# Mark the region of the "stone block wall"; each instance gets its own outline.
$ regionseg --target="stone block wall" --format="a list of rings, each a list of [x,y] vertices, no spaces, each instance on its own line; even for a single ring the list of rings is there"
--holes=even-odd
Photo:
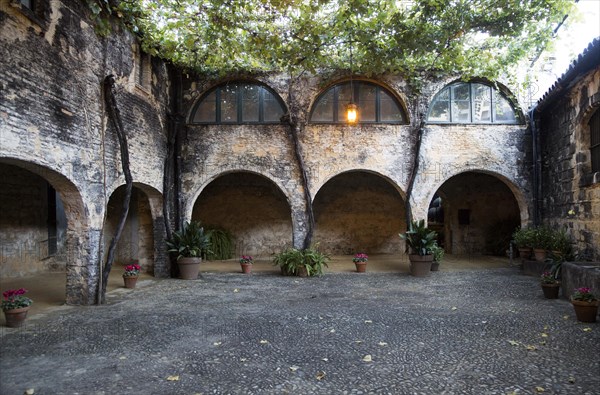
[[[588,121],[593,114],[600,106],[600,68],[597,67],[584,75],[557,99],[542,111],[540,121],[542,160],[542,217],[545,222],[553,226],[566,228],[570,235],[579,260],[600,260],[600,174],[591,172],[591,163],[589,147],[590,142]]]
[[[64,205],[67,222],[65,237],[67,256],[62,264],[67,270],[67,303],[94,303],[103,253],[101,237],[108,200],[113,191],[124,182],[117,139],[105,111],[102,91],[104,78],[112,74],[116,81],[116,96],[129,142],[132,174],[135,182],[154,191],[162,191],[162,171],[166,149],[166,115],[169,105],[169,84],[166,66],[159,60],[146,57],[141,61],[139,46],[135,37],[113,21],[111,33],[105,37],[96,34],[86,3],[74,0],[55,0],[35,2],[36,12],[29,12],[16,1],[0,0],[0,141],[0,162],[27,169],[50,183],[57,191]],[[164,226],[161,212],[153,211],[153,221]],[[145,67],[149,78],[138,80],[140,67]],[[155,230],[149,232],[151,238],[163,238]],[[164,252],[158,265],[167,266]]]

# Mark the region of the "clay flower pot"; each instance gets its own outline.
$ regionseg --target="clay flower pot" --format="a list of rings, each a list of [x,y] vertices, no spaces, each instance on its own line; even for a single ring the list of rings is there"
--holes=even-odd
[[[362,273],[366,272],[367,262],[355,262],[356,270],[357,272]]]
[[[181,279],[190,280],[197,280],[199,272],[200,264],[202,260],[201,258],[193,257],[186,257],[180,258],[177,262]]]
[[[550,299],[557,299],[559,295],[560,283],[558,282],[554,282],[556,283],[541,283],[541,285],[543,292],[545,298]]]
[[[250,263],[241,263],[242,273],[246,274],[250,274],[252,271],[252,264]]]
[[[125,289],[126,288],[133,289],[136,287],[138,276],[123,276]]]
[[[425,277],[430,275],[431,267],[433,260],[433,255],[431,254],[427,255],[423,255],[409,254],[410,266],[410,271],[411,275],[419,277]]]
[[[14,309],[3,310],[5,315],[6,321],[6,327],[17,328],[23,325],[24,322],[27,317],[28,310],[30,309],[30,306]]]
[[[583,322],[596,322],[596,318],[598,314],[599,301],[594,301],[590,302],[570,299],[574,308],[578,321]]]

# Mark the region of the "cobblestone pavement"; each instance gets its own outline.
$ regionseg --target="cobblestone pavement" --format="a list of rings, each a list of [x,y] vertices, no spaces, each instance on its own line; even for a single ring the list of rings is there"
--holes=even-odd
[[[1,328],[0,394],[21,394],[33,388],[35,394],[436,394],[598,394],[600,383],[600,324],[577,323],[571,305],[565,300],[544,300],[538,279],[521,275],[516,268],[459,272],[438,272],[425,279],[402,274],[359,273],[337,273],[318,278],[303,279],[264,273],[251,275],[219,273],[205,274],[201,280],[145,280],[134,290],[119,289],[109,294],[110,305],[87,307],[63,307],[44,317],[29,319],[22,329]]]

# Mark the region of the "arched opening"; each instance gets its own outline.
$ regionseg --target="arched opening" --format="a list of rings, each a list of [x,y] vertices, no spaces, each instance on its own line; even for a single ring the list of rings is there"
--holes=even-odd
[[[247,172],[233,172],[218,177],[205,187],[194,204],[192,214],[192,220],[199,220],[207,228],[218,228],[226,230],[232,234],[235,247],[234,254],[239,255],[246,254],[264,258],[281,251],[286,247],[292,245],[292,223],[290,206],[286,197],[276,184],[263,176]]]
[[[89,265],[93,265],[95,261],[84,242],[89,231],[86,212],[81,196],[76,186],[62,175],[48,168],[32,163],[9,158],[0,158],[0,258],[0,289],[26,288],[31,292],[27,295],[36,301],[31,312],[46,305],[75,304],[86,304],[94,302],[93,280],[89,276]]]
[[[402,252],[404,246],[398,234],[406,229],[404,200],[396,188],[387,180],[380,176],[373,173],[362,171],[351,171],[335,176],[321,187],[315,197],[313,205],[316,225],[314,239],[323,251],[330,254],[353,254],[359,252],[365,252],[369,254],[389,254]]]
[[[146,193],[141,189],[134,186],[132,191],[127,219],[116,249],[115,256],[108,285],[122,286],[123,282],[120,278],[123,272],[123,266],[135,262],[139,264],[143,273],[154,274],[155,249],[154,230],[154,224],[150,202]],[[105,223],[103,231],[104,253],[103,262],[106,262],[106,254],[119,222],[125,196],[125,185],[119,187],[112,193],[108,202]]]
[[[439,243],[443,246],[446,252],[452,254],[466,254],[506,256],[512,233],[521,224],[520,211],[517,200],[509,187],[502,181],[493,175],[476,172],[465,172],[452,177],[443,183],[436,192],[429,206],[428,218],[429,226],[440,233]]]

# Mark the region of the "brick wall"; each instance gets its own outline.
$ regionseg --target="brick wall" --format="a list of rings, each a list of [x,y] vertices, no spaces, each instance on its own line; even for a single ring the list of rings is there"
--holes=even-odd
[[[540,124],[542,159],[542,186],[543,190],[542,213],[543,220],[548,224],[568,229],[575,249],[581,260],[600,260],[600,195],[600,174],[591,172],[591,162],[589,148],[589,119],[600,106],[600,68],[596,68],[584,75],[549,106],[545,107],[541,115]]]

